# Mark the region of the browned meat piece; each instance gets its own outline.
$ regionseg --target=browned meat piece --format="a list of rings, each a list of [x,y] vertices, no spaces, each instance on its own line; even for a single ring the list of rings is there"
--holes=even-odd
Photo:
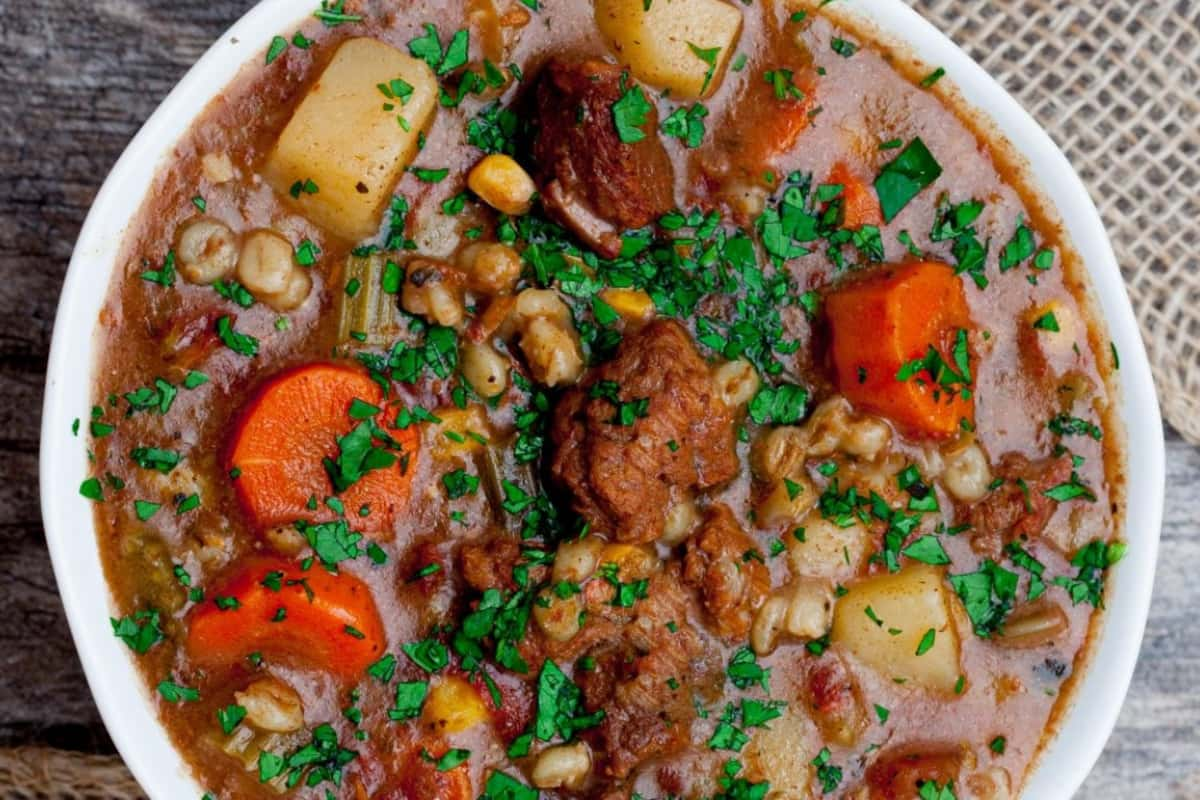
[[[771,584],[770,575],[757,550],[755,541],[745,533],[727,506],[717,505],[709,509],[699,531],[688,540],[683,574],[686,582],[699,588],[702,604],[710,617],[714,631],[720,636],[730,641],[744,640],[748,634],[754,614],[769,593]]]
[[[435,757],[421,757],[431,752],[440,756],[449,748],[440,741],[435,744],[431,742],[414,747],[396,760],[403,765],[398,785],[374,796],[382,800],[470,800],[472,790],[470,774],[464,765],[445,771],[438,769]]]
[[[866,711],[853,677],[840,657],[832,653],[828,653],[809,668],[804,685],[804,699],[824,737],[846,747],[853,746],[867,723]]]
[[[1004,545],[1022,538],[1033,539],[1041,534],[1057,506],[1056,502],[1042,494],[1047,490],[1070,480],[1073,466],[1069,455],[1039,462],[1032,462],[1018,454],[1009,454],[1002,458],[995,472],[1004,483],[969,509],[968,520],[972,527],[972,546],[977,552],[998,558]]]
[[[939,787],[956,782],[963,765],[962,753],[946,745],[928,747],[907,747],[900,751],[882,754],[866,771],[865,780],[869,793],[870,800],[919,800],[921,784],[932,781]]]
[[[498,736],[505,742],[510,742],[528,728],[534,716],[536,701],[532,685],[519,676],[504,670],[493,670],[488,673],[498,692],[500,701],[498,705],[488,686],[478,672],[469,679],[491,712],[493,725]]]
[[[597,740],[596,752],[604,755],[600,770],[609,777],[624,778],[644,761],[684,749],[690,744],[690,724],[695,714],[691,688],[705,672],[697,662],[703,652],[700,639],[687,623],[688,598],[674,573],[662,573],[651,578],[646,597],[635,604],[636,617],[615,636],[592,651],[594,668],[576,673],[588,710],[605,709],[604,721],[586,734]]]
[[[480,592],[490,589],[515,590],[517,586],[513,576],[513,568],[522,562],[521,546],[514,536],[499,534],[479,542],[465,545],[460,550],[460,565],[463,578],[469,586]],[[529,566],[529,582],[535,584],[544,578],[547,571],[545,566]]]
[[[540,127],[533,146],[536,174],[546,210],[606,258],[614,258],[620,253],[622,231],[647,225],[673,208],[673,174],[670,159],[657,134],[657,114],[652,104],[640,129],[645,135],[639,142],[622,142],[614,123],[613,108],[634,81],[616,65],[597,60],[575,62],[556,59],[547,64],[537,89],[537,110]]]
[[[659,320],[626,337],[615,359],[594,370],[585,383],[563,395],[550,431],[554,450],[549,470],[556,481],[574,495],[574,507],[597,529],[625,542],[649,542],[661,536],[666,514],[674,501],[693,489],[707,489],[733,478],[738,473],[732,414],[715,393],[705,361],[699,356],[687,331],[675,321]],[[618,404],[627,405],[631,424],[621,424]]]
[[[444,557],[437,543],[426,540],[414,545],[404,559],[403,574],[407,575],[406,584],[413,586],[426,596],[431,598],[446,583],[448,576]],[[427,571],[434,566],[438,568],[433,571]]]

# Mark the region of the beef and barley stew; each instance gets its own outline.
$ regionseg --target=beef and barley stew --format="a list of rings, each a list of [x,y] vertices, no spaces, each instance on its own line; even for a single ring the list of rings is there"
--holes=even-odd
[[[1115,355],[1091,309],[1077,258],[1002,146],[958,107],[944,74],[874,41],[824,7],[752,0],[336,0],[270,42],[264,57],[202,112],[158,176],[132,229],[105,307],[92,419],[85,420],[100,541],[117,608],[112,630],[134,653],[169,733],[211,798],[471,800],[718,798],[1013,798],[1057,722],[1103,607],[1105,573],[1122,555],[1121,431],[1111,418]]]

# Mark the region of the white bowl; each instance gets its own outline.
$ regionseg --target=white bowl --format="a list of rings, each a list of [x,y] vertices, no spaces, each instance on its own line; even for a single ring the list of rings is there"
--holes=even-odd
[[[93,367],[100,346],[96,325],[126,229],[159,168],[170,160],[173,146],[196,116],[244,67],[256,69],[272,36],[289,32],[306,17],[312,4],[285,0],[263,0],[216,42],[157,109],[125,151],[98,194],[77,242],[62,292],[49,359],[42,434],[40,474],[43,520],[60,592],[85,673],[112,740],[141,785],[154,800],[199,797],[202,793],[158,722],[153,699],[145,689],[126,648],[112,635],[109,619],[112,609],[94,534],[93,507],[77,490],[87,474],[83,439],[72,436],[71,422],[90,418]],[[1114,254],[1086,188],[1052,140],[1002,88],[953,43],[900,0],[840,0],[838,12],[862,16],[929,64],[942,65],[967,102],[988,116],[1028,162],[1089,270],[1097,299],[1121,358],[1122,416],[1128,431],[1128,555],[1114,570],[1106,622],[1091,665],[1075,694],[1073,705],[1025,788],[1024,800],[1070,798],[1095,763],[1115,723],[1133,673],[1149,607],[1161,521],[1164,484],[1164,449],[1160,414],[1145,351]]]

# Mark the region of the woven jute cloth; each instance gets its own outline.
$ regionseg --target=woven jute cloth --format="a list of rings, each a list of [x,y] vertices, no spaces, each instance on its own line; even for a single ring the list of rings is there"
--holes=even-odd
[[[1088,185],[1114,243],[1146,341],[1166,417],[1187,439],[1200,444],[1200,3],[1195,0],[991,0],[914,0],[914,6],[971,54],[1047,128]],[[139,798],[142,793],[116,757],[74,755],[46,748],[0,749],[0,790],[5,798]]]
[[[1087,184],[1112,239],[1142,329],[1166,419],[1190,441],[1200,445],[1200,3],[1195,0],[1057,0],[970,2],[966,0],[916,0],[913,5],[959,44],[1023,104],[1050,133]]]

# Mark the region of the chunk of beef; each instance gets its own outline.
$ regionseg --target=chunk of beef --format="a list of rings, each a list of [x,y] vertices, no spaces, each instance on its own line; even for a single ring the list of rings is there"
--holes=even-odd
[[[511,535],[497,534],[484,540],[464,545],[459,554],[461,573],[469,586],[481,593],[489,589],[512,591],[518,588],[513,571],[516,566],[525,562],[518,539]],[[536,584],[545,578],[548,569],[543,565],[529,565],[527,574],[529,584]]]
[[[536,174],[546,211],[604,256],[612,259],[620,253],[622,231],[647,225],[674,208],[672,164],[657,133],[657,114],[651,103],[640,129],[644,136],[639,142],[622,142],[615,125],[613,107],[633,84],[627,73],[614,65],[599,60],[571,61],[554,59],[541,74],[536,97],[539,128],[533,147]]]
[[[669,507],[692,489],[707,489],[734,478],[738,471],[732,414],[716,393],[706,364],[697,352],[687,331],[675,321],[659,320],[626,337],[614,359],[593,371],[583,384],[563,395],[551,428],[553,452],[549,470],[556,481],[572,493],[575,509],[598,529],[626,542],[648,542],[660,537]],[[619,412],[628,403],[625,421]]]
[[[675,573],[667,572],[651,577],[646,597],[635,604],[636,617],[613,637],[591,650],[594,668],[576,674],[588,710],[605,709],[605,717],[598,727],[587,732],[597,745],[594,751],[603,755],[600,770],[607,777],[625,779],[641,762],[683,750],[690,744],[690,725],[695,715],[691,689],[706,672],[698,662],[702,654],[702,642],[687,623],[688,597]]]
[[[770,591],[771,583],[769,571],[762,561],[754,540],[745,533],[728,507],[722,504],[709,509],[700,530],[688,540],[683,573],[685,581],[699,589],[702,603],[717,634],[729,641],[745,640],[755,613]]]
[[[440,741],[423,742],[397,758],[397,763],[402,765],[397,785],[374,795],[381,800],[470,800],[472,793],[470,774],[464,765],[445,771],[438,769],[436,760],[448,750],[447,744]],[[438,757],[427,757],[431,753]]]
[[[1032,462],[1016,453],[1003,456],[995,472],[1004,482],[970,509],[968,519],[972,527],[972,546],[978,552],[998,559],[1005,544],[1022,538],[1033,539],[1041,535],[1058,504],[1044,495],[1045,491],[1070,480],[1073,467],[1071,457],[1067,455],[1039,462]]]
[[[491,680],[491,686],[483,678],[481,673],[475,673],[468,677],[491,712],[492,723],[497,734],[503,741],[510,742],[529,727],[534,717],[536,701],[534,689],[528,681],[519,676],[505,670],[493,670],[487,673]],[[499,704],[491,689],[494,685],[499,699]]]

